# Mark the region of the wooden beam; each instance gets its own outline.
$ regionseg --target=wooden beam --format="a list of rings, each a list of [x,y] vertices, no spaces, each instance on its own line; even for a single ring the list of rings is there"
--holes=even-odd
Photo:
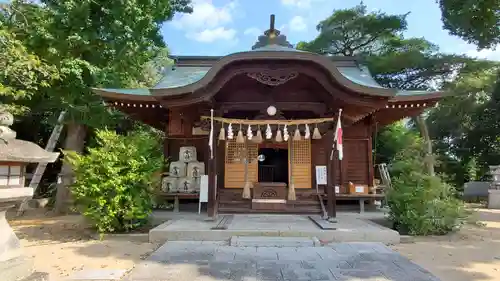
[[[283,111],[311,111],[316,113],[320,115],[327,111],[327,106],[325,103],[311,102],[274,102],[265,101],[261,102],[223,102],[218,104],[218,107],[223,111],[234,111],[238,110],[253,111],[266,111],[267,107],[271,105],[275,106],[278,110]]]

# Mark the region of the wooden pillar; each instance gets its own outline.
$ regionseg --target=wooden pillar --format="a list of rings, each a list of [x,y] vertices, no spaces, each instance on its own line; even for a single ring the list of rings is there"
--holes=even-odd
[[[370,187],[374,185],[374,174],[373,153],[373,134],[377,132],[374,129],[375,125],[375,121],[373,116],[371,117],[369,121],[368,144],[367,142],[368,165],[368,186],[371,186]]]
[[[213,138],[213,158],[210,157],[210,151],[208,151],[209,156],[208,165],[208,198],[207,211],[209,218],[216,219],[218,214],[218,210],[217,193],[216,195],[217,189],[216,179],[217,171],[217,139],[214,131]],[[217,179],[220,180],[222,179]]]

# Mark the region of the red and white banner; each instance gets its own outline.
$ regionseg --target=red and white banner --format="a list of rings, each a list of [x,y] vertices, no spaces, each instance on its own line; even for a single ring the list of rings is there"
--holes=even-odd
[[[341,115],[342,109],[339,109],[339,114],[338,118],[337,123],[334,140],[334,145],[338,152],[338,156],[339,160],[342,160],[343,156],[343,133],[341,125]]]

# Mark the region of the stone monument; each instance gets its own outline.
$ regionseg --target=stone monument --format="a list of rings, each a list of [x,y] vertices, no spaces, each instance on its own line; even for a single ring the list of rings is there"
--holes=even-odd
[[[6,211],[26,199],[30,199],[33,195],[33,189],[25,186],[25,168],[28,163],[53,162],[57,160],[59,153],[50,153],[34,143],[16,139],[16,132],[9,128],[13,123],[13,116],[0,106],[0,281],[29,280],[48,280],[48,275],[34,272],[32,259],[23,255],[19,240],[13,230],[8,223],[6,219]]]
[[[490,173],[492,177],[492,181],[490,187],[488,191],[488,208],[491,209],[500,209],[500,165],[496,165],[498,166],[490,166]]]

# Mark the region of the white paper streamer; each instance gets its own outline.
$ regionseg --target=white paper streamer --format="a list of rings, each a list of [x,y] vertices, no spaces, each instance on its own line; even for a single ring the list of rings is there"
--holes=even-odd
[[[310,129],[308,124],[306,124],[305,127],[305,133],[304,137],[305,139],[309,139],[310,137]]]
[[[252,140],[253,134],[252,130],[250,125],[248,125],[247,132],[247,136],[248,140]]]
[[[234,137],[234,133],[232,128],[232,124],[230,123],[228,126],[227,139],[232,140]]]

